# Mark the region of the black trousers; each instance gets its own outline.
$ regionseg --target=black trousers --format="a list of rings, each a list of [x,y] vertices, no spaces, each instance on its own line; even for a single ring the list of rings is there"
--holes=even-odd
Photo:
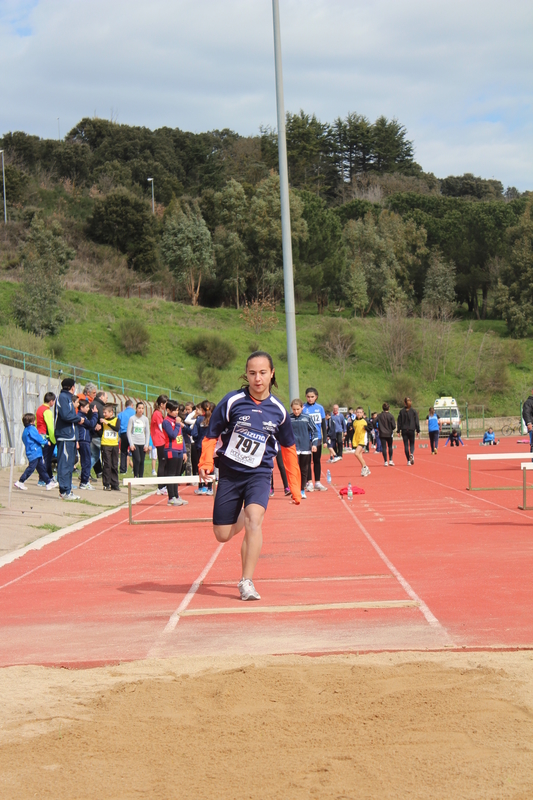
[[[298,454],[298,460],[300,468],[301,476],[301,490],[304,490],[307,482],[311,479],[311,454],[304,454],[300,453],[302,454]]]
[[[282,480],[284,488],[285,489],[289,488],[288,483],[286,472],[282,457],[281,450],[278,450],[276,457],[276,461]],[[273,490],[274,486],[273,472],[272,471],[271,480],[271,487]]]
[[[119,489],[118,467],[119,463],[119,450],[118,446],[112,446],[102,445],[101,450],[101,458],[103,474],[103,486],[110,486],[114,489]]]
[[[402,438],[403,438],[405,454],[408,461],[410,460],[410,454],[414,455],[415,435],[415,431],[402,431]]]
[[[126,433],[120,433],[120,473],[127,473],[127,462],[129,443],[128,438]]]
[[[43,446],[43,459],[45,466],[46,471],[51,480],[53,478],[52,459],[53,457],[54,445],[50,443],[50,444]]]
[[[385,437],[381,436],[380,438],[382,446],[382,451],[383,457],[385,462],[393,460],[393,437]],[[388,450],[388,457],[387,454],[387,448]]]
[[[432,452],[438,448],[439,432],[440,431],[429,431],[430,446],[432,451]]]
[[[168,477],[180,476],[183,462],[183,457],[178,458],[168,458],[165,463],[165,476]],[[177,498],[179,497],[178,484],[169,483],[167,486],[168,494],[168,499]]]
[[[341,431],[336,433],[335,448],[336,454],[337,456],[342,458],[343,454],[343,441],[344,435]]]
[[[320,482],[321,476],[321,466],[322,444],[321,440],[317,445],[317,451],[312,454],[312,462],[315,482]],[[311,473],[309,476],[309,480],[311,480]]]
[[[144,473],[145,453],[143,445],[135,445],[135,449],[131,451],[132,458],[133,462],[133,467],[134,477],[139,478],[144,477]]]
[[[156,447],[157,451],[158,465],[157,473],[157,477],[164,477],[165,473],[165,467],[167,459],[164,445]],[[159,489],[163,489],[165,487],[165,483],[161,483],[157,485]]]

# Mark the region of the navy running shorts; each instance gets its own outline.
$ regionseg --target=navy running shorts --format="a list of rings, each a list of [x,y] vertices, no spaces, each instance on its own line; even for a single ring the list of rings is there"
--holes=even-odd
[[[226,459],[221,458],[219,468],[219,480],[214,504],[213,525],[231,525],[236,522],[243,507],[252,504],[257,504],[267,509],[271,485],[271,471],[262,470],[259,472],[253,469],[244,472],[230,468]]]

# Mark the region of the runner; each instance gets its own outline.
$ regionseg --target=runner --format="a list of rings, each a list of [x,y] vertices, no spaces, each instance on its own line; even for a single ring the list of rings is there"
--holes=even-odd
[[[403,436],[404,448],[408,466],[414,465],[414,456],[415,434],[420,435],[420,430],[418,412],[412,408],[412,400],[407,396],[404,400],[404,407],[400,412],[398,416],[397,425],[398,434]]]
[[[313,487],[311,470],[309,476],[309,480],[306,485],[306,491],[311,492],[315,490],[322,491],[327,491],[327,487],[321,483],[321,459],[323,444],[327,439],[327,428],[325,411],[322,405],[317,403],[318,397],[318,391],[313,387],[309,387],[306,391],[306,402],[303,407],[302,412],[310,416],[316,426],[318,438],[316,450],[312,455],[312,470],[314,473],[315,483]]]
[[[271,394],[271,386],[277,386],[271,355],[262,351],[257,351],[248,356],[244,378],[247,384],[240,390],[231,392],[222,399],[213,412],[207,434],[204,439],[199,465],[199,476],[202,481],[211,481],[216,459],[219,472],[219,484],[215,499],[213,515],[213,531],[218,542],[227,542],[244,528],[244,536],[241,548],[242,574],[238,587],[242,600],[259,600],[260,596],[254,587],[253,576],[262,547],[262,525],[269,498],[273,462],[280,445],[294,503],[301,504],[301,479],[293,431],[288,413],[280,401]]]
[[[353,447],[355,448],[354,453],[362,468],[361,471],[361,476],[366,477],[371,474],[370,470],[366,464],[363,455],[365,444],[366,436],[370,427],[370,423],[364,416],[364,409],[361,407],[357,407],[355,414],[355,418],[353,422],[353,427],[354,431],[353,436]]]

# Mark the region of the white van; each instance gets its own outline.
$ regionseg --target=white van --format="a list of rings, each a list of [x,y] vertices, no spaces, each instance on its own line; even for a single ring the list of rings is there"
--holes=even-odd
[[[460,429],[461,421],[459,410],[456,400],[451,397],[442,397],[436,399],[434,403],[435,412],[441,422],[441,433],[449,434],[454,429]]]

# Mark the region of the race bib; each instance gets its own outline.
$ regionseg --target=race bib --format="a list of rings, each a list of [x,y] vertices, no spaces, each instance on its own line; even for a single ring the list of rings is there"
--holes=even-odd
[[[261,463],[264,455],[269,434],[250,429],[243,426],[236,425],[233,431],[225,451],[225,455],[232,460],[236,462],[252,468],[257,468]]]
[[[144,424],[140,421],[134,421],[133,424],[133,434],[136,435],[144,435]]]
[[[118,440],[118,433],[114,431],[109,429],[105,429],[102,435],[102,442],[105,443],[109,442],[110,443],[114,442]]]

